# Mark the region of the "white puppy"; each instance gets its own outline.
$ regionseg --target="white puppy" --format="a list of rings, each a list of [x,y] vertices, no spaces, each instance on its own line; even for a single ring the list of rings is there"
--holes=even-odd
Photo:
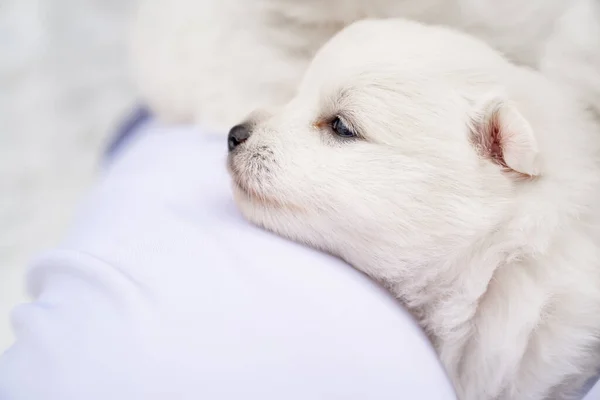
[[[510,60],[542,69],[578,90],[600,109],[600,2],[596,0],[285,0],[139,0],[141,4],[133,31],[133,71],[144,98],[158,115],[168,120],[196,122],[206,127],[225,131],[256,107],[272,104],[279,105],[289,100],[315,51],[334,34],[349,23],[364,18],[404,17],[425,22],[452,26],[477,36],[509,56]]]
[[[233,178],[236,201],[247,219],[278,234],[337,255],[383,284],[412,311],[431,338],[462,400],[511,399],[570,399],[600,367],[600,171],[598,163],[600,130],[577,102],[537,72],[511,64],[484,43],[454,31],[400,20],[360,21],[339,33],[318,52],[292,100],[276,112],[257,112],[230,131],[228,164]]]

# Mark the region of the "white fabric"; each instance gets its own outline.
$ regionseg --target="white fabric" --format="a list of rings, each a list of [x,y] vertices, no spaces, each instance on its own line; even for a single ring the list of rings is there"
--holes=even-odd
[[[600,400],[600,381],[598,382],[597,382],[586,396],[584,400]]]
[[[395,300],[361,274],[336,259],[276,237],[245,223],[233,205],[224,164],[227,143],[222,135],[206,135],[189,128],[164,128],[151,123],[123,149],[79,210],[74,226],[61,248],[50,252],[32,266],[27,280],[35,302],[16,308],[13,317],[18,342],[0,358],[0,400],[139,400],[258,399],[263,400],[400,399],[452,400],[454,394],[427,339]]]

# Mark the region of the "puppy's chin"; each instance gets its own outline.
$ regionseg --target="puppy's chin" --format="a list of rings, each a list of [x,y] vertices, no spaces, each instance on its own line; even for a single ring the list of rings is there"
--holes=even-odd
[[[255,210],[260,210],[264,213],[268,208],[269,204],[267,203],[254,193],[245,188],[236,178],[232,178],[232,188],[234,200],[236,204],[245,216],[248,214],[253,214]]]
[[[279,233],[282,222],[277,216],[281,212],[280,208],[250,193],[233,179],[232,188],[234,200],[238,209],[246,220],[253,224],[272,232]]]
[[[249,187],[240,179],[232,173],[232,189],[235,203],[242,212],[246,218],[252,222],[261,225],[265,224],[261,222],[265,219],[270,219],[274,216],[280,213],[290,214],[302,214],[306,211],[301,207],[293,202],[289,202],[280,196],[275,197]]]
[[[239,164],[234,158],[229,157],[227,167],[231,177],[234,197],[236,203],[242,210],[255,211],[266,214],[274,212],[283,211],[295,213],[302,213],[304,209],[294,202],[289,200],[281,194],[283,192],[275,187],[265,186],[260,183],[260,179],[246,178],[247,173],[242,173],[244,166]]]

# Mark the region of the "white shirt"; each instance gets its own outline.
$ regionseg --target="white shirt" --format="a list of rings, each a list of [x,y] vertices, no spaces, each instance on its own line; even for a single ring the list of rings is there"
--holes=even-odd
[[[453,391],[428,340],[398,303],[370,280],[339,260],[257,229],[244,221],[233,204],[225,167],[226,141],[224,135],[209,135],[187,127],[167,128],[151,123],[121,148],[77,213],[73,227],[61,247],[50,251],[31,267],[27,280],[35,302],[16,308],[13,317],[18,342],[0,358],[0,400],[151,400],[246,399],[275,400],[455,399]]]

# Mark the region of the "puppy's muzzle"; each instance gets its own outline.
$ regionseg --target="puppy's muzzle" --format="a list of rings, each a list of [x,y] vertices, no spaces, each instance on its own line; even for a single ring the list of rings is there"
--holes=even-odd
[[[228,147],[229,153],[235,149],[243,143],[248,140],[251,135],[251,128],[246,124],[240,124],[235,126],[229,131],[228,138]]]

